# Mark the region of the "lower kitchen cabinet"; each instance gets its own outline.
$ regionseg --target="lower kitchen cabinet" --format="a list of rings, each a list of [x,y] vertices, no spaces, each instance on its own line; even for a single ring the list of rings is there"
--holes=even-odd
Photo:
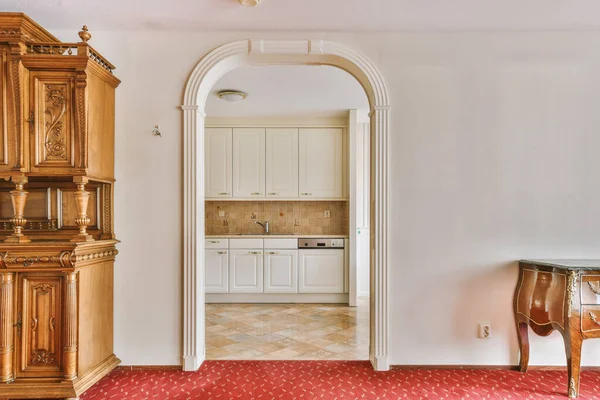
[[[266,250],[264,258],[264,268],[265,272],[264,281],[264,293],[298,293],[297,280],[297,276],[298,262],[297,258],[298,254],[298,250]]]
[[[315,249],[313,250],[299,250],[298,272],[298,289],[299,293],[344,293],[344,250],[335,250]]]
[[[228,277],[229,275],[229,267],[228,250],[220,250],[206,249],[205,264],[205,287],[206,293],[228,293],[229,283]]]
[[[229,293],[263,293],[263,251],[262,250],[230,250],[229,277]]]

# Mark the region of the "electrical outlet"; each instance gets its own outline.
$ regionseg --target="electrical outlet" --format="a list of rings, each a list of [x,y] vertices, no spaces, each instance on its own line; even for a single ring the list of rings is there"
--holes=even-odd
[[[225,212],[223,211],[219,211],[218,215],[219,217],[223,217],[225,216]]]
[[[325,210],[324,212],[324,216],[325,218],[329,218],[331,217],[331,213],[330,210]]]
[[[480,323],[478,327],[478,337],[483,339],[487,339],[491,338],[492,334],[492,327],[490,323]]]

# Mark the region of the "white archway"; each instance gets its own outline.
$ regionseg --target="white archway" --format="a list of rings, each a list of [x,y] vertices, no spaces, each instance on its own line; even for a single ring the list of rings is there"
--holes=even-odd
[[[203,284],[204,266],[204,124],[206,100],[214,84],[226,73],[241,66],[282,64],[327,65],[338,67],[352,74],[364,88],[370,103],[371,137],[371,241],[370,361],[376,370],[388,370],[388,236],[388,166],[389,104],[388,93],[382,77],[377,69],[364,55],[349,47],[331,41],[315,40],[241,40],[221,46],[207,54],[195,67],[186,85],[182,108],[184,116],[184,243],[183,248],[184,258],[183,370],[188,371],[198,370],[205,357],[204,312],[204,288]]]

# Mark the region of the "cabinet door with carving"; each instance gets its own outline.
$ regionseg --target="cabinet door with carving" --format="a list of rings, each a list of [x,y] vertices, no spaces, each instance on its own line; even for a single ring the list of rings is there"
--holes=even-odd
[[[63,275],[55,275],[30,273],[21,275],[19,282],[19,302],[17,316],[17,341],[18,345],[17,354],[17,375],[21,377],[50,377],[61,376],[62,366],[61,320],[63,281]]]
[[[31,71],[30,76],[30,105],[29,109],[30,151],[30,171],[51,174],[67,174],[75,167],[76,147],[75,122],[76,116],[73,99],[75,91],[75,76],[71,73],[40,71]]]

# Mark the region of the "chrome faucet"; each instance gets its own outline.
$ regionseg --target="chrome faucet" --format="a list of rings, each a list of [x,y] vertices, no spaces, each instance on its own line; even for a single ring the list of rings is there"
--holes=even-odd
[[[269,222],[267,221],[263,222],[265,223],[258,222],[260,221],[255,221],[255,224],[257,224],[263,227],[264,231],[265,234],[269,234]]]

